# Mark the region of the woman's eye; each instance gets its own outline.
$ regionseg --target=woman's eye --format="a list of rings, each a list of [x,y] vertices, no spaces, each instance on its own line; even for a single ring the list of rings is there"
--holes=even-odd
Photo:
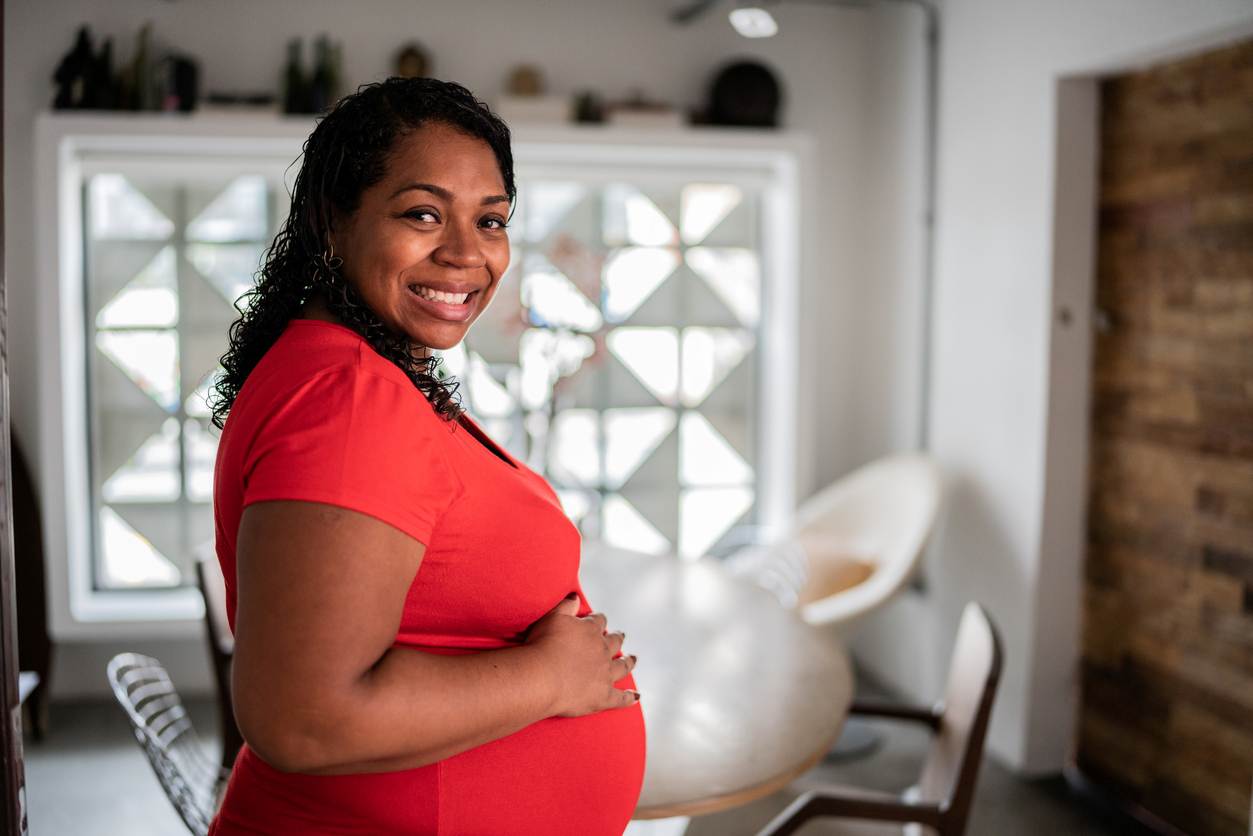
[[[498,230],[506,229],[508,225],[503,219],[496,217],[490,217],[483,219],[482,223],[488,226],[489,229]]]
[[[439,218],[435,212],[427,209],[415,209],[405,213],[405,217],[412,218],[416,220],[429,220],[432,222],[438,222]]]

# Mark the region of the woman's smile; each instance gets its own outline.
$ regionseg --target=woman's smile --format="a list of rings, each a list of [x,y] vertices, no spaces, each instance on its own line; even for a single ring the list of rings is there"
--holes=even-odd
[[[452,322],[464,322],[470,318],[480,297],[477,289],[461,292],[440,290],[430,286],[410,284],[408,289],[421,309],[427,312],[432,316]]]

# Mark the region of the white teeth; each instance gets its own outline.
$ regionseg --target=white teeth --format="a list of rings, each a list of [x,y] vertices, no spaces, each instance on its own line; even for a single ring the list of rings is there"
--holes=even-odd
[[[464,304],[470,293],[465,293],[457,294],[444,292],[418,285],[416,285],[411,288],[420,296],[427,299],[452,304]]]

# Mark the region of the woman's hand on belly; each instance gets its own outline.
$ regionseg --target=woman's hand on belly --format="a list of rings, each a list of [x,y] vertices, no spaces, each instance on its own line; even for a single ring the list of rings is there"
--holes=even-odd
[[[391,771],[428,765],[509,735],[562,711],[589,711],[611,706],[612,679],[629,666],[611,659],[622,639],[603,636],[603,617],[575,618],[574,601],[542,619],[532,640],[520,646],[452,656],[393,646],[409,589],[425,554],[425,545],[372,516],[338,507],[305,501],[267,501],[248,505],[241,518],[236,559],[236,610],[232,692],[237,722],[251,750],[279,771],[324,774]]]
[[[579,601],[576,595],[565,599],[529,629],[526,642],[543,654],[553,675],[553,693],[557,696],[551,712],[554,716],[575,717],[609,709],[627,707],[639,701],[638,691],[615,688],[615,683],[627,676],[635,668],[636,657],[619,655],[625,636],[620,632],[606,632],[607,623],[604,614],[592,613],[583,617],[578,617]]]

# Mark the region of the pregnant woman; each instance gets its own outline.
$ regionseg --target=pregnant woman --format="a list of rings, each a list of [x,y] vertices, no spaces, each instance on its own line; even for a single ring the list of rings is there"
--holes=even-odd
[[[215,421],[223,429],[215,474],[216,538],[235,638],[232,696],[244,740],[212,834],[414,834],[482,836],[517,834],[621,834],[640,792],[644,761],[643,722],[623,640],[586,601],[578,584],[580,537],[545,480],[499,447],[459,408],[430,351],[454,347],[496,294],[510,257],[506,225],[516,193],[508,128],[464,88],[433,79],[392,79],[360,88],[320,121],[306,143],[289,213],[231,336],[216,394]]]

